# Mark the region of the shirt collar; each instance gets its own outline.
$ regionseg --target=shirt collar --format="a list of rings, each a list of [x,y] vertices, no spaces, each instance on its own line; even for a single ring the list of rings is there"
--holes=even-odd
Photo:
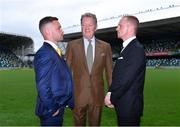
[[[91,43],[95,43],[95,37],[94,36],[90,39],[91,41]],[[84,36],[83,38],[84,42],[89,44],[88,38],[87,40]]]
[[[123,42],[123,48],[125,48],[132,40],[136,38],[136,36],[134,36],[130,38]]]
[[[49,44],[56,50],[58,47],[54,42],[47,40],[45,40],[43,41]]]

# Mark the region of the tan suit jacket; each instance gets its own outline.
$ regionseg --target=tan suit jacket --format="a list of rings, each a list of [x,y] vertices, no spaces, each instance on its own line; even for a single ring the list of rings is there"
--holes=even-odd
[[[75,40],[69,42],[67,49],[66,56],[65,54],[66,60],[72,71],[73,77],[74,82],[75,106],[84,106],[87,104],[91,104],[97,106],[103,106],[104,102],[104,86],[103,73],[105,69],[106,78],[108,86],[110,86],[112,78],[112,55],[111,48],[109,44],[103,41],[96,39],[95,40],[95,56],[92,69],[91,74],[89,74],[86,57],[85,53],[84,46],[83,38]]]

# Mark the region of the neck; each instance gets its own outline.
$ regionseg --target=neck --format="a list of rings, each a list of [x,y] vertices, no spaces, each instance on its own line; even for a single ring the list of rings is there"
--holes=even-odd
[[[56,44],[57,46],[57,42],[53,39],[49,38],[44,38],[44,40],[47,40],[52,42]]]

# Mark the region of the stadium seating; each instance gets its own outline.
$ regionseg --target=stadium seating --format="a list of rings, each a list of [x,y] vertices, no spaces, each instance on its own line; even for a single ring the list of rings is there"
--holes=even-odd
[[[180,45],[180,41],[178,41],[170,39],[166,39],[162,40],[154,40],[146,41],[144,44],[145,50],[147,53],[158,52],[164,52],[173,51],[178,49]]]
[[[8,49],[3,47],[0,47],[0,68],[19,68],[24,67],[24,63],[13,53]]]
[[[147,41],[143,44],[145,48],[145,51],[147,55],[148,60],[147,61],[147,66],[153,67],[166,66],[180,67],[180,41],[173,39],[162,39],[160,40],[151,40]],[[164,56],[163,57],[163,58],[160,57]]]
[[[146,65],[149,66],[153,67],[162,66],[172,66],[176,67],[180,66],[180,59],[173,58],[171,59],[148,59]]]

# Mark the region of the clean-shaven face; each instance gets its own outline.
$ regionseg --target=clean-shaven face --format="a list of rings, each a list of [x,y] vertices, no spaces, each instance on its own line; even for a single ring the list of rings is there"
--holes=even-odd
[[[96,25],[92,17],[84,17],[82,21],[82,25],[81,23],[82,27],[81,25],[82,29],[82,32],[83,36],[87,39],[91,39],[93,37],[96,30]]]
[[[45,39],[47,39],[53,42],[59,42],[63,40],[64,39],[63,35],[64,37],[64,33],[59,22],[57,21],[59,20],[55,20],[51,22],[45,25],[47,26],[44,27],[44,31],[43,29],[45,35],[46,35]]]
[[[125,39],[128,32],[128,23],[127,23],[125,18],[124,18],[122,19],[121,19],[116,29],[118,38],[120,38],[124,40]]]
[[[52,35],[56,42],[62,41],[64,38],[64,33],[59,22],[55,20],[55,21],[52,22],[53,25],[52,30],[52,34],[54,35]]]

